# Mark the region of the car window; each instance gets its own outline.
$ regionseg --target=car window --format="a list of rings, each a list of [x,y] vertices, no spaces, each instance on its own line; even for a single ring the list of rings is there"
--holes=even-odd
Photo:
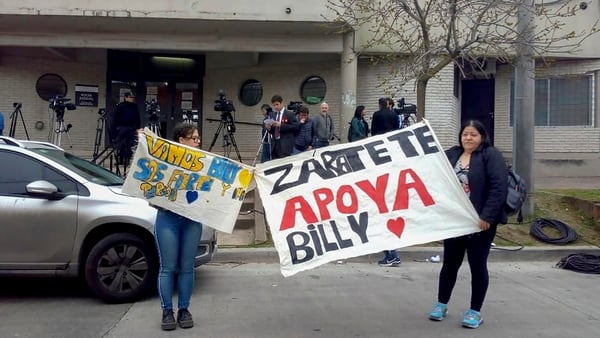
[[[80,175],[89,181],[99,184],[109,186],[123,185],[123,178],[98,165],[76,156],[57,149],[45,148],[30,148],[30,150],[42,155],[50,158],[73,171]]]
[[[77,184],[71,179],[43,163],[35,159],[26,156],[22,154],[6,151],[0,151],[0,162],[3,168],[0,172],[0,194],[17,195],[26,195],[26,185],[34,181],[40,180],[44,180],[53,184],[57,187],[59,192],[68,193],[77,193]]]

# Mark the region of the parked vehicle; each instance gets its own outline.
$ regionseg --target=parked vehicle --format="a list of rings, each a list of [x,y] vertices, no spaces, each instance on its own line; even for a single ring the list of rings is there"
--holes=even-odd
[[[126,195],[121,192],[123,179],[102,167],[67,152],[51,143],[19,140],[0,135],[0,277],[11,276],[80,276],[100,299],[112,303],[133,302],[155,291],[159,263],[153,232],[156,210],[144,200]],[[216,250],[216,232],[208,227],[203,227],[202,237],[197,251],[196,266],[210,262]]]

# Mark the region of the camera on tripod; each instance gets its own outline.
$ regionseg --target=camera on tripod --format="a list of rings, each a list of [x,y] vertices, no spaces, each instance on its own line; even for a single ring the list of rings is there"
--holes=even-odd
[[[13,102],[13,108],[18,109],[20,109],[22,107],[22,103],[20,102]]]
[[[417,108],[415,104],[407,103],[405,103],[405,98],[400,98],[402,99],[397,100],[398,106],[398,108],[394,108],[393,111],[398,115],[416,115],[417,113]]]
[[[57,95],[49,99],[49,108],[53,110],[56,113],[57,121],[62,121],[64,118],[65,109],[70,110],[75,110],[77,106],[73,103],[69,103],[70,98],[65,98],[61,95]]]
[[[145,103],[145,107],[146,113],[148,114],[150,122],[157,122],[158,120],[158,115],[160,112],[160,107],[155,99],[152,99],[152,100],[148,102],[147,100]]]
[[[297,113],[302,105],[303,102],[301,101],[290,101],[290,102],[287,107],[287,109],[293,111],[293,112]]]
[[[219,98],[215,101],[214,110],[221,112],[221,123],[224,123],[228,132],[232,133],[236,131],[236,128],[234,123],[234,119],[231,112],[235,110],[232,100],[227,100],[225,93],[221,90],[217,94]]]
[[[214,109],[215,111],[226,112],[230,112],[235,111],[235,107],[234,106],[232,100],[227,100],[225,93],[221,90],[219,90],[218,94],[217,94],[219,98],[218,99],[213,102],[215,102]]]

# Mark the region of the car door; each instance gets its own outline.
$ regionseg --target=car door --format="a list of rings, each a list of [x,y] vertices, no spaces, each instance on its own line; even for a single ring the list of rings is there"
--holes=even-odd
[[[0,149],[0,161],[2,168],[0,172],[0,270],[33,270],[62,268],[70,261],[77,227],[78,183],[50,165],[23,152],[4,149]],[[37,196],[27,193],[26,186],[32,182],[41,180],[49,182],[56,186],[60,192],[66,193],[65,197],[55,200],[51,200],[46,197]]]

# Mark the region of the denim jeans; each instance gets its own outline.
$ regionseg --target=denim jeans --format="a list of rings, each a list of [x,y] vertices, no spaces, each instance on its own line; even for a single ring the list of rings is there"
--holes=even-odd
[[[271,154],[270,143],[266,142],[263,142],[262,144],[261,159],[261,163],[264,163],[270,160],[271,156]]]
[[[399,256],[396,250],[385,250],[384,253],[384,258],[389,261],[390,261],[396,258],[399,258]]]
[[[159,255],[160,263],[160,267],[158,279],[158,289],[161,302],[161,306],[163,310],[173,309],[174,275],[178,273],[177,283],[178,297],[178,309],[188,308],[194,284],[194,267],[195,257],[202,232],[202,224],[191,220],[167,210],[158,210],[155,227],[155,237]]]

